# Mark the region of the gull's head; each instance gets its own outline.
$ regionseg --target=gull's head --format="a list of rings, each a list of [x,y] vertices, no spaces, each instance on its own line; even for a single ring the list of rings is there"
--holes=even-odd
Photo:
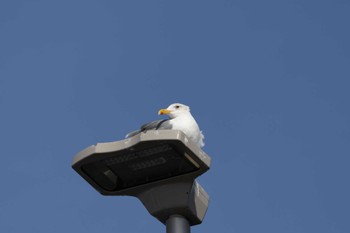
[[[171,118],[174,118],[179,116],[183,114],[187,114],[191,111],[190,110],[189,106],[187,106],[183,104],[177,103],[173,103],[175,104],[171,104],[167,109],[160,109],[158,113],[160,115],[167,115]]]

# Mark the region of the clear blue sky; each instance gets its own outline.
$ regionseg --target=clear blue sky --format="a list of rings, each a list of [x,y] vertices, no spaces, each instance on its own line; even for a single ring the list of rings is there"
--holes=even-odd
[[[192,228],[192,233],[282,233],[349,233],[350,179],[350,42],[350,3],[346,0],[291,1],[271,0],[264,1],[256,0],[175,1],[49,0],[2,0],[0,4],[0,140],[1,144],[0,193],[0,233],[21,233],[25,232],[48,233],[75,232],[94,233],[98,232],[113,233],[165,232],[164,226],[151,216],[137,199],[130,197],[104,197],[99,194],[71,169],[72,158],[77,152],[95,143],[121,140],[127,132],[138,128],[142,123],[159,118],[156,112],[174,102],[189,104],[206,137],[204,150],[213,158],[212,169],[198,180],[211,196],[210,206],[203,224]]]

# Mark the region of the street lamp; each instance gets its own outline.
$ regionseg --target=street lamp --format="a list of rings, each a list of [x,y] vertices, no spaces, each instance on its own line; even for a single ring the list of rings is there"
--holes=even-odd
[[[160,221],[166,225],[168,233],[185,233],[190,232],[190,226],[201,223],[208,207],[209,197],[202,187],[194,179],[208,170],[212,159],[180,131],[170,130],[151,130],[120,141],[105,143],[99,143],[83,150],[74,157],[72,165],[73,169],[98,191],[103,195],[112,195],[116,196],[123,195],[134,196],[140,199],[149,212]]]

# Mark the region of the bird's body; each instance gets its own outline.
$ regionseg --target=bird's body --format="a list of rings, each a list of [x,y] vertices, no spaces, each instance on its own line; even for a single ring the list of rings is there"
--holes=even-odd
[[[204,137],[201,132],[197,123],[189,111],[187,113],[172,119],[169,121],[172,126],[173,131],[174,130],[179,130],[186,134],[187,138],[188,137],[199,146],[201,147],[205,146],[203,141]]]
[[[175,130],[179,130],[183,132],[189,138],[200,147],[204,147],[204,136],[200,130],[197,123],[190,112],[190,108],[182,104],[176,103],[171,105],[166,109],[161,109],[159,112],[160,116],[165,114],[168,115],[170,119],[153,121],[149,123],[145,124],[138,130],[132,132],[126,135],[127,138],[148,130],[163,130],[168,129]]]

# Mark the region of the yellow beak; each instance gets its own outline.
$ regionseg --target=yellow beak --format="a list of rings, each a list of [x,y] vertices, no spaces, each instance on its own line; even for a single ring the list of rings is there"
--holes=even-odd
[[[171,113],[171,110],[165,109],[160,109],[158,113],[159,115],[163,115]]]

